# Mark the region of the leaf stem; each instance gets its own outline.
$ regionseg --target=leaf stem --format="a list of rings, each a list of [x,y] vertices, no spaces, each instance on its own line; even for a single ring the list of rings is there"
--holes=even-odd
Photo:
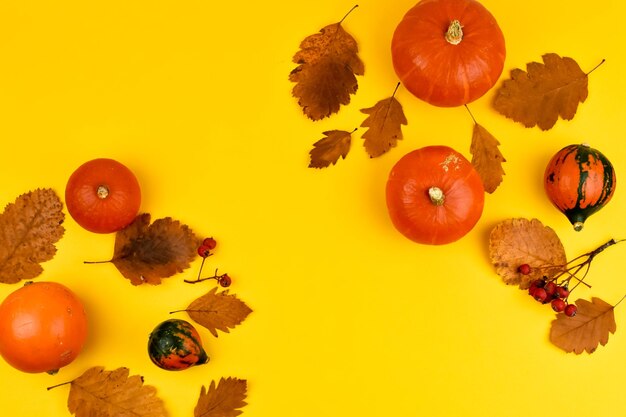
[[[626,298],[626,294],[612,307],[614,308],[616,307]]]
[[[584,75],[588,76],[594,71],[602,65],[606,60],[607,59],[602,59],[601,62],[594,67],[588,72]]]
[[[473,114],[469,108],[467,104],[464,105],[464,106],[468,112],[474,123],[474,124],[478,124]]]
[[[100,264],[109,263],[113,261],[113,259],[109,260],[97,261],[83,261],[84,264]]]
[[[339,24],[341,24],[351,13],[353,11],[360,6],[357,4],[353,6],[344,16],[338,23]]]
[[[49,391],[56,388],[66,385],[70,384],[74,381],[68,381],[61,383],[51,386],[47,387],[46,389]]]
[[[391,96],[392,98],[395,97],[396,92],[398,91],[399,87],[401,84],[401,82],[397,82],[397,83],[393,92]]]

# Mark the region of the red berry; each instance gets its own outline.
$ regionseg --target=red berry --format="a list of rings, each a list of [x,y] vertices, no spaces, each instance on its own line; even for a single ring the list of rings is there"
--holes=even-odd
[[[557,299],[552,300],[551,305],[552,309],[556,312],[561,312],[565,310],[566,306],[566,305],[565,301],[559,298],[555,298]]]
[[[204,245],[200,245],[197,250],[197,252],[200,257],[204,258],[208,257],[210,253],[210,249],[206,246]]]
[[[570,292],[566,286],[558,286],[557,289],[556,293],[559,298],[563,298],[564,299],[568,297]]]
[[[552,281],[547,283],[546,283],[544,287],[546,291],[548,296],[551,297],[556,293],[557,289],[557,285]]]
[[[202,245],[207,247],[210,250],[216,249],[215,248],[217,244],[216,240],[212,237],[208,237],[203,240]]]
[[[533,298],[539,302],[543,303],[544,302],[548,299],[548,295],[545,289],[543,288],[537,288],[533,293]]]
[[[569,317],[572,317],[576,315],[577,311],[577,306],[573,304],[569,304],[565,307],[564,312],[564,314]]]
[[[226,273],[218,278],[218,282],[221,287],[228,287],[231,285],[232,281],[232,280]]]
[[[518,267],[518,272],[524,275],[529,275],[531,271],[531,268],[529,264],[523,264]]]

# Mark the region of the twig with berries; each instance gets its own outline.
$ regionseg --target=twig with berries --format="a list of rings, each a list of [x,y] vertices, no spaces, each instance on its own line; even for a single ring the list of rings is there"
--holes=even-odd
[[[217,245],[216,240],[212,237],[208,237],[203,240],[202,244],[198,247],[197,252],[202,259],[196,280],[184,280],[184,282],[193,284],[209,280],[216,280],[221,287],[228,287],[231,285],[232,281],[231,277],[226,273],[219,275],[217,267],[215,270],[213,276],[202,277],[201,276],[205,262],[208,257],[213,255],[212,251],[214,250]]]

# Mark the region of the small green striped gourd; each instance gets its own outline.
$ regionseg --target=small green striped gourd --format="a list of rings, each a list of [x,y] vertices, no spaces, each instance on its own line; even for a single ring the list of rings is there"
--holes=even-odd
[[[159,324],[150,334],[148,345],[148,352],[152,362],[162,369],[174,371],[183,370],[193,366],[204,364],[208,362],[209,358],[202,346],[200,337],[196,329],[188,321],[177,319],[170,319]]]
[[[608,203],[614,194],[616,183],[616,176],[611,162],[599,151],[586,144],[576,144],[566,146],[557,152],[548,163],[544,176],[544,184],[547,195],[556,208],[560,210],[568,219],[576,231],[581,231],[587,218],[598,211]]]

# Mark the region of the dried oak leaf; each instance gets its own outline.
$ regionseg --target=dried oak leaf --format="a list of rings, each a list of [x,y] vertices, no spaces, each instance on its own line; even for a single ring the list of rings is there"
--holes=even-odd
[[[362,136],[364,139],[364,146],[370,157],[377,157],[385,153],[397,145],[397,141],[403,139],[401,128],[402,125],[407,125],[407,120],[405,116],[401,105],[395,97],[391,97],[378,101],[372,108],[361,109],[361,112],[369,115],[360,126],[369,128]]]
[[[213,336],[218,337],[217,329],[229,334],[229,329],[233,328],[237,325],[241,324],[252,311],[245,303],[233,294],[229,294],[227,290],[217,293],[217,288],[214,288],[206,294],[198,298],[191,303],[185,311],[188,313],[191,319],[209,330]]]
[[[501,183],[505,173],[501,165],[506,161],[498,147],[501,143],[483,127],[475,122],[470,149],[472,156],[472,164],[481,178],[486,192],[493,193]]]
[[[19,196],[14,202],[7,205],[0,217],[0,282],[11,284],[16,283],[22,280],[35,278],[42,273],[43,269],[40,264],[53,258],[56,253],[55,243],[63,236],[65,230],[62,224],[64,220],[63,206],[60,199],[52,189],[38,189]]]
[[[168,415],[164,407],[163,401],[156,396],[156,390],[153,386],[143,385],[143,378],[138,375],[129,376],[129,369],[124,367],[111,371],[105,371],[103,367],[91,367],[83,375],[72,381],[68,401],[68,408],[70,412],[78,417],[163,417]]]
[[[615,333],[616,329],[616,324],[614,316],[614,306],[594,296],[591,301],[582,299],[578,299],[575,303],[578,309],[575,317],[569,317],[562,313],[557,314],[556,318],[552,323],[550,331],[550,341],[555,345],[569,353],[581,354],[585,350],[589,353],[594,353],[599,343],[603,346],[608,343],[609,333]]]
[[[332,164],[335,165],[341,156],[344,160],[350,149],[351,144],[352,132],[341,130],[333,130],[323,132],[325,137],[315,142],[310,152],[310,159],[309,168],[322,168],[327,167]]]
[[[549,53],[542,56],[544,63],[532,62],[527,64],[527,72],[520,69],[512,69],[511,74],[511,79],[505,80],[500,88],[496,92],[493,104],[494,108],[503,115],[528,127],[538,126],[541,130],[547,130],[553,127],[559,117],[569,121],[575,116],[578,104],[584,102],[588,95],[588,74],[584,73],[574,59],[567,57],[561,57],[554,53]]]
[[[202,385],[198,402],[194,410],[194,417],[234,417],[243,413],[240,409],[247,405],[246,401],[247,381],[241,379],[229,377],[230,378],[221,378],[216,387],[215,381],[211,381],[208,391]]]
[[[186,269],[195,258],[200,240],[189,227],[169,217],[156,220],[150,225],[151,215],[143,212],[131,224],[116,234],[113,259],[111,261],[123,275],[134,285],[139,285],[145,283],[156,285],[161,283],[161,279],[169,277]]]
[[[496,270],[506,284],[517,285],[522,289],[527,289],[533,281],[540,278],[544,275],[551,276],[557,272],[562,270],[567,261],[564,247],[553,229],[544,225],[537,219],[530,220],[519,218],[505,220],[498,224],[492,229],[489,239],[489,253],[490,259]],[[523,275],[518,271],[518,267],[523,264],[531,265],[531,274]]]
[[[318,33],[308,36],[301,42],[299,51],[293,56],[293,61],[299,65],[292,70],[289,76],[290,81],[297,83],[292,90],[292,95],[298,99],[298,103],[306,116],[312,120],[319,120],[339,111],[341,105],[347,105],[350,101],[350,95],[356,93],[358,86],[356,75],[364,75],[364,64],[358,56],[358,45],[354,38],[338,22],[324,27]]]

